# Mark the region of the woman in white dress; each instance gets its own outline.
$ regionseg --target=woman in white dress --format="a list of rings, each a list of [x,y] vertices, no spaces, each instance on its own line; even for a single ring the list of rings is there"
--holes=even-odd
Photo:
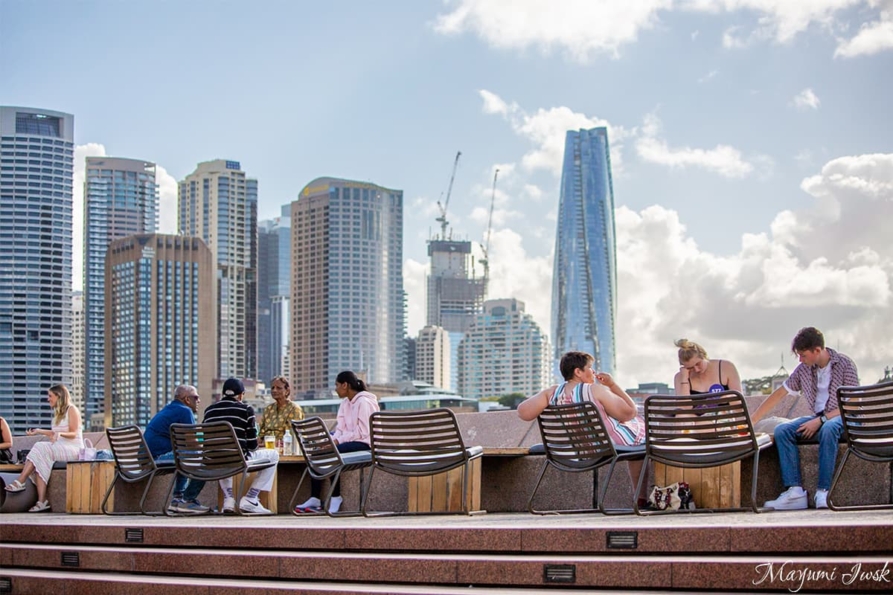
[[[25,432],[27,436],[44,435],[50,440],[35,443],[29,453],[22,472],[17,479],[5,488],[10,492],[22,492],[25,488],[24,482],[30,477],[37,487],[38,501],[29,512],[42,512],[50,509],[47,497],[47,487],[55,461],[68,461],[77,460],[80,450],[84,445],[82,433],[82,423],[80,411],[71,403],[68,389],[62,384],[50,387],[47,393],[47,401],[54,411],[52,429],[30,429]]]

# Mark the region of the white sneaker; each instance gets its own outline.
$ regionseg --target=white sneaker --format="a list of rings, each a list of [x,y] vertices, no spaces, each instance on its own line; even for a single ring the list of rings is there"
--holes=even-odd
[[[250,501],[246,496],[240,499],[240,505],[239,505],[241,512],[248,514],[259,515],[269,515],[273,513],[270,510],[264,507],[259,501],[255,502]]]
[[[343,501],[343,497],[337,496],[330,499],[329,509],[328,510],[330,514],[338,513],[341,507]]]
[[[765,502],[763,506],[779,510],[803,510],[808,508],[808,493],[799,486],[795,486],[789,488],[776,499]]]
[[[225,514],[235,514],[235,501],[234,497],[225,497],[223,503],[222,512]]]
[[[315,497],[310,497],[308,500],[301,504],[297,505],[294,509],[296,513],[317,512],[321,509],[321,502],[319,498]]]
[[[827,499],[828,495],[828,490],[820,489],[816,491],[814,498],[815,504],[815,509],[828,509]]]

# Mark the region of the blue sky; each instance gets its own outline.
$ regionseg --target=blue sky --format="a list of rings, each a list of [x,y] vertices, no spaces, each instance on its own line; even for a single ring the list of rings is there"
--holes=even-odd
[[[888,236],[893,213],[893,117],[893,0],[629,0],[625,2],[520,0],[265,2],[60,2],[0,0],[0,102],[73,112],[78,156],[102,154],[151,160],[161,166],[162,230],[172,231],[177,181],[191,172],[199,161],[235,158],[260,185],[260,218],[272,218],[315,177],[329,175],[369,181],[405,191],[405,285],[409,295],[411,334],[424,323],[425,241],[435,228],[436,202],[446,190],[455,152],[463,151],[448,212],[454,236],[483,242],[494,167],[500,169],[491,251],[492,298],[519,297],[547,333],[560,165],[565,129],[607,125],[612,145],[618,241],[617,377],[626,386],[642,381],[670,381],[677,366],[672,340],[683,336],[701,342],[712,356],[734,360],[745,377],[774,373],[782,360],[790,371],[789,339],[804,324],[824,329],[829,343],[854,357],[866,382],[874,382],[893,361],[891,294],[893,251]]]

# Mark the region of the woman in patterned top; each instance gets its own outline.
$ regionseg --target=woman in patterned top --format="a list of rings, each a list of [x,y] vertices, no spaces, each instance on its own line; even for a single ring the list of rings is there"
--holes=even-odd
[[[586,400],[593,402],[599,410],[611,440],[618,445],[631,446],[645,444],[645,428],[644,421],[631,397],[614,381],[610,374],[601,372],[597,373],[592,369],[593,356],[583,352],[567,352],[560,361],[560,370],[565,380],[562,384],[552,386],[527,399],[518,406],[518,414],[524,421],[533,421],[547,406],[582,402]],[[634,489],[641,469],[642,461],[628,461],[631,481]],[[641,506],[646,502],[643,494],[639,494],[638,498]]]
[[[283,376],[277,376],[271,380],[271,392],[274,403],[264,409],[258,436],[275,435],[277,442],[283,439],[285,432],[290,430],[290,420],[304,420],[304,413],[300,406],[290,400],[290,382]]]

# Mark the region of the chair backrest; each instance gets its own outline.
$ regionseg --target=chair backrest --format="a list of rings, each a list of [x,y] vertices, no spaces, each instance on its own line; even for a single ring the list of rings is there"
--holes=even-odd
[[[540,413],[537,420],[546,457],[558,466],[573,469],[587,469],[615,456],[616,450],[607,432],[598,408],[591,402],[585,401],[580,403],[549,406]]]
[[[153,473],[156,469],[156,464],[139,427],[135,425],[128,425],[119,427],[106,429],[106,435],[119,472],[127,481],[137,481]]]
[[[307,465],[316,476],[323,476],[328,474],[339,467],[343,466],[343,461],[329,432],[323,420],[317,416],[299,420],[292,420],[291,425]]]
[[[893,460],[893,381],[874,385],[853,387],[840,387],[837,392],[838,404],[844,427],[844,434],[850,447],[862,458],[883,462]]]
[[[209,481],[222,479],[242,472],[248,467],[243,452],[232,425],[224,420],[197,424],[174,424],[170,425],[172,448],[178,472],[191,479]]]
[[[412,476],[432,475],[453,469],[465,464],[469,458],[454,413],[446,407],[421,411],[382,411],[373,413],[370,420],[372,458],[375,466],[397,475]]]
[[[644,417],[646,428],[646,452],[649,457],[672,466],[697,467],[708,467],[736,461],[752,455],[759,447],[743,395],[736,391],[725,391],[717,393],[685,396],[673,395],[653,395],[646,398],[644,405]]]

